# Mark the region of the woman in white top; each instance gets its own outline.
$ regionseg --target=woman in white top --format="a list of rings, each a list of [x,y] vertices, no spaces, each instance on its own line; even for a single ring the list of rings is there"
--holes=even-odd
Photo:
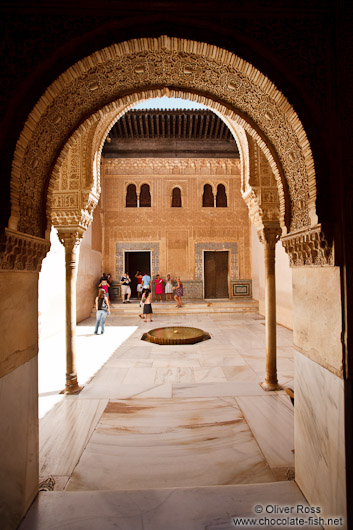
[[[172,282],[170,274],[168,274],[166,279],[165,286],[166,301],[172,301],[172,297],[173,289]]]

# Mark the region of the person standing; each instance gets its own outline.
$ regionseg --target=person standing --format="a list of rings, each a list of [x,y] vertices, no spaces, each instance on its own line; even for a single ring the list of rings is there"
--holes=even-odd
[[[145,294],[145,299],[143,307],[144,322],[147,322],[147,315],[149,315],[149,319],[151,323],[152,321],[152,312],[153,314],[152,307],[152,303],[151,305],[152,299],[152,292],[150,291],[146,291]]]
[[[112,301],[113,295],[113,290],[112,285],[113,281],[112,277],[110,273],[108,273],[107,276],[108,290],[109,300]]]
[[[162,301],[163,287],[163,280],[160,276],[158,273],[154,281],[155,285],[155,289],[156,301]]]
[[[142,279],[143,277],[140,271],[137,271],[135,275],[135,279],[136,278],[138,283],[137,286],[137,299],[139,300],[141,296],[142,292]]]
[[[110,306],[109,299],[107,295],[103,289],[99,289],[98,294],[95,301],[96,309],[96,324],[94,333],[98,335],[99,326],[101,326],[101,334],[103,334],[105,329],[105,321],[108,314],[110,314]]]
[[[152,292],[152,289],[151,278],[146,272],[142,278],[142,293],[147,290],[148,290]]]
[[[172,301],[173,286],[170,274],[167,274],[167,276],[165,284],[165,289],[166,301]]]
[[[121,283],[122,295],[123,303],[130,303],[131,292],[131,288],[130,286],[131,280],[127,272],[125,272],[121,278],[120,285]],[[125,302],[125,296],[127,296],[127,300]]]
[[[177,281],[177,286],[172,289],[176,291],[175,292],[174,298],[177,304],[177,307],[180,308],[182,307],[182,302],[181,298],[183,295],[183,285],[178,276]]]
[[[109,289],[109,285],[107,279],[108,278],[103,278],[105,279],[102,279],[99,285],[99,288],[104,290],[105,294],[108,296]]]

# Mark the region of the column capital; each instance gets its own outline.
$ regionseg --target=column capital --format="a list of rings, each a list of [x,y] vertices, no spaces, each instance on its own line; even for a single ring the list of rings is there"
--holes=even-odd
[[[277,242],[280,239],[282,231],[279,224],[275,223],[275,224],[264,225],[264,227],[257,232],[260,242],[269,247],[274,249]]]
[[[85,232],[82,228],[71,229],[62,228],[58,228],[58,236],[59,240],[63,245],[67,251],[71,252],[78,248]]]

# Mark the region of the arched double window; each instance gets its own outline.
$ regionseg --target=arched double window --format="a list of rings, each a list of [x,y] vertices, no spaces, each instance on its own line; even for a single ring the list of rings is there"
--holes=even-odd
[[[204,187],[202,202],[202,206],[205,207],[214,207],[214,197],[212,187],[210,184],[205,184]]]
[[[219,184],[217,187],[216,202],[216,207],[227,207],[227,198],[225,186],[223,184]]]
[[[150,188],[148,184],[144,184],[141,186],[140,195],[139,206],[142,207],[151,207],[151,199]]]
[[[172,191],[172,207],[181,207],[182,205],[181,193],[181,189],[177,187],[174,187]]]
[[[126,207],[137,207],[137,200],[136,185],[134,184],[129,184],[127,188],[126,197]]]

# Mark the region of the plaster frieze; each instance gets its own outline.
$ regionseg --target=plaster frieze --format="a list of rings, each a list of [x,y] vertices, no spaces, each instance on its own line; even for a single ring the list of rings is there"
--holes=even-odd
[[[333,266],[335,261],[334,256],[334,247],[332,229],[330,226],[324,226],[320,225],[288,235],[281,238],[283,246],[289,257],[291,267],[300,266]]]
[[[40,272],[42,261],[46,255],[50,248],[50,242],[44,239],[25,234],[12,230],[6,228],[4,232],[0,236],[0,269],[4,271],[23,271]]]
[[[153,174],[158,173],[163,173],[172,174],[178,169],[182,171],[190,170],[194,173],[205,173],[210,174],[222,171],[222,174],[240,174],[240,162],[238,159],[234,160],[230,159],[204,159],[160,158],[155,158],[117,159],[119,158],[112,159],[106,158],[103,163],[105,169],[108,173],[113,170],[123,174],[140,173],[143,175],[149,172]]]

